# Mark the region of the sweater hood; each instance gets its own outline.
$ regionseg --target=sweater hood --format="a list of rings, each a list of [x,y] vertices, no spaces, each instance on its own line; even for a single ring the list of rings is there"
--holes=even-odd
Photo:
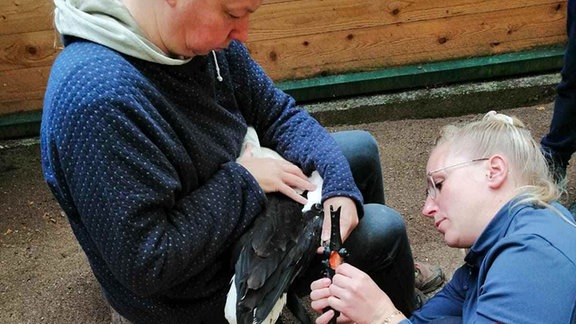
[[[169,65],[181,65],[187,63],[191,59],[179,59],[169,57],[155,45],[146,38],[128,10],[120,0],[54,0],[55,6],[55,27],[62,36],[72,36],[88,40],[111,48],[123,54],[141,59],[146,61]]]

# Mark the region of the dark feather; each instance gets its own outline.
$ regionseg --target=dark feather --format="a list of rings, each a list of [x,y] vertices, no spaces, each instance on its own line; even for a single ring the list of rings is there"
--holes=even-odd
[[[280,193],[267,194],[268,199],[266,210],[256,218],[250,229],[243,236],[239,241],[242,246],[235,249],[241,251],[235,264],[235,283],[237,291],[237,306],[236,311],[237,323],[259,323],[264,320],[281,296],[288,291],[289,287],[300,272],[308,266],[320,242],[320,235],[322,223],[322,211],[319,205],[304,213],[301,210],[303,206]]]

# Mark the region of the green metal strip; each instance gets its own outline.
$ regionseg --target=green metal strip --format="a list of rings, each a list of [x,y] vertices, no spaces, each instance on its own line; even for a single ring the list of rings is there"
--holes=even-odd
[[[299,102],[319,101],[338,98],[419,88],[482,80],[491,80],[522,75],[547,73],[561,70],[564,50],[564,45],[527,51],[490,56],[399,67],[367,72],[352,73],[293,81],[279,82],[278,86],[291,95]],[[36,111],[0,116],[0,139],[5,139],[38,135],[41,118],[41,111]]]
[[[279,82],[278,86],[301,102],[317,101],[336,98],[411,89],[466,82],[524,75],[545,73],[560,70],[562,65],[564,46],[557,46],[528,51],[490,56],[398,67],[368,72],[362,72],[292,81]]]
[[[39,111],[31,111],[25,112],[15,113],[3,116],[1,116],[0,121],[0,127],[8,127],[24,123],[35,122],[40,121],[42,113]]]
[[[33,111],[29,112],[25,112],[15,113],[3,116],[0,116],[0,139],[7,139],[37,136],[39,133],[40,123],[42,115],[42,111]]]

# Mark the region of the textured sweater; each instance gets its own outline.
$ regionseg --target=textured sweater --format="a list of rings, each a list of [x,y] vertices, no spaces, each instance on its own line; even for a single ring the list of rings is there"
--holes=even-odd
[[[108,301],[124,317],[138,323],[215,323],[223,320],[223,305],[233,270],[230,258],[230,247],[265,206],[265,195],[252,175],[236,162],[247,127],[253,124],[263,145],[273,149],[308,173],[317,169],[324,179],[323,200],[335,196],[350,196],[360,207],[362,197],[354,183],[348,164],[330,135],[304,110],[296,106],[293,99],[274,86],[240,43],[234,41],[227,50],[217,53],[217,63],[212,55],[196,57],[186,64],[173,66],[140,60],[88,41],[69,39],[66,46],[54,63],[46,91],[41,130],[42,165],[46,181],[68,217],[73,231],[84,251]],[[223,82],[216,81],[215,64],[219,64]]]

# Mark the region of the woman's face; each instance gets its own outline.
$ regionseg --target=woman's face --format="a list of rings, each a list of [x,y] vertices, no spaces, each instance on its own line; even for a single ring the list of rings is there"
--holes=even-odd
[[[485,202],[483,191],[485,187],[484,179],[486,172],[487,159],[450,154],[446,143],[435,148],[430,157],[427,165],[428,193],[422,211],[424,215],[433,218],[436,229],[443,234],[446,242],[450,247],[466,248],[470,247],[484,230],[486,222],[482,215]]]
[[[161,48],[171,55],[189,57],[208,54],[211,50],[219,50],[227,48],[232,40],[237,40],[243,42],[247,41],[248,33],[249,17],[260,5],[262,0],[165,0],[170,7],[160,21],[162,22],[158,28],[162,42]]]

